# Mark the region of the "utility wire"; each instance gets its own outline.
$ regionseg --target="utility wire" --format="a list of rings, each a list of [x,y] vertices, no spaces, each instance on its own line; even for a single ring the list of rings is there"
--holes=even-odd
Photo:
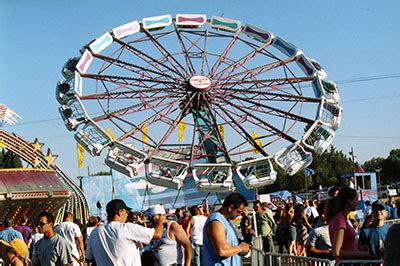
[[[362,82],[368,81],[379,80],[383,80],[395,78],[400,78],[400,73],[394,73],[390,74],[378,75],[372,76],[355,78],[335,81],[336,84],[346,84]],[[51,122],[56,121],[60,121],[60,118],[51,118],[47,119],[37,120],[15,124],[17,125],[7,125],[4,127],[15,127],[36,124]],[[355,102],[375,100],[391,98],[396,97],[400,97],[399,93],[398,94],[390,95],[380,96],[365,98],[354,99],[345,101],[342,101],[342,103],[346,103]],[[336,137],[347,138],[359,138],[382,139],[399,139],[400,137],[392,137],[370,136],[344,136],[336,135]],[[57,135],[55,136],[49,136],[49,138],[53,138],[66,137],[70,135]]]

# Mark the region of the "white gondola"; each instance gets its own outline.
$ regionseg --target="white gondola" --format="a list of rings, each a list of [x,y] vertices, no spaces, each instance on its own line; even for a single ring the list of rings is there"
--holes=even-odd
[[[203,192],[228,192],[234,190],[233,182],[232,177],[232,168],[231,164],[225,163],[205,163],[203,164],[195,164],[193,167],[192,172],[194,180],[197,186],[198,191]]]
[[[74,73],[76,69],[76,65],[77,65],[80,59],[80,57],[73,57],[67,60],[67,61],[62,68],[61,72],[64,77],[64,78],[68,80],[73,78],[74,77]]]
[[[319,113],[318,118],[321,122],[328,125],[334,130],[335,130],[340,126],[342,115],[343,108],[338,104],[333,104],[328,101],[324,98],[321,104]]]
[[[165,158],[158,157],[154,156],[150,160],[149,164],[146,165],[146,179],[152,184],[174,189],[180,189],[183,185],[183,181],[187,174],[189,164],[184,162]]]
[[[293,57],[301,54],[302,53],[296,46],[281,38],[277,36],[273,39],[272,46],[280,51],[284,54],[289,57]]]
[[[68,103],[59,107],[59,111],[62,118],[66,127],[69,131],[75,131],[79,125],[85,123],[88,117],[86,112],[81,102],[77,97],[71,99]]]
[[[277,164],[281,167],[290,175],[294,175],[299,171],[304,169],[311,164],[313,158],[311,153],[304,150],[304,149],[299,142],[297,142],[279,151],[274,155],[274,159]]]
[[[111,168],[127,176],[132,177],[136,176],[138,174],[138,170],[140,166],[144,162],[147,157],[146,154],[140,151],[126,145],[117,141],[115,141],[111,147],[105,160],[105,164]]]
[[[247,189],[250,189],[259,187],[269,185],[275,182],[277,175],[276,171],[273,168],[272,163],[270,157],[262,157],[264,158],[259,158],[246,161],[238,163],[236,167],[236,172],[244,184]]]
[[[93,156],[98,156],[105,147],[109,145],[112,141],[109,135],[104,131],[92,120],[88,119],[82,129],[75,133],[74,137],[77,142],[84,147],[84,149],[88,152]]]
[[[302,142],[304,145],[310,149],[314,150],[316,153],[321,154],[330,146],[333,140],[335,135],[335,131],[325,124],[319,120],[318,120],[308,129],[303,138]]]
[[[340,103],[340,97],[338,91],[337,86],[333,81],[327,80],[323,80],[317,76],[312,82],[312,86],[315,93],[315,96],[319,98],[323,97],[328,101],[331,103],[335,104]]]
[[[57,100],[61,105],[66,104],[72,99],[75,98],[74,89],[73,91],[73,86],[71,86],[70,82],[65,80],[62,80],[58,82],[56,88],[56,98]]]

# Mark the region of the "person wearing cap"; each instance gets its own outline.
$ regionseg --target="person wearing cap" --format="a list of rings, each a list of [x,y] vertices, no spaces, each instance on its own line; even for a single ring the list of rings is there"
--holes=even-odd
[[[12,240],[16,238],[23,240],[24,240],[23,235],[18,231],[13,228],[14,224],[14,223],[13,219],[9,218],[6,218],[4,221],[5,230],[0,231],[0,240],[2,240],[6,242],[10,242]]]
[[[152,242],[153,251],[155,255],[160,266],[174,265],[175,264],[180,265],[191,266],[192,251],[192,247],[189,239],[187,235],[183,229],[176,221],[170,220],[164,226],[163,236],[162,234],[161,240]],[[166,212],[162,205],[158,204],[151,207],[149,213],[146,215],[149,216],[152,223],[154,224],[156,220],[164,216]],[[182,248],[185,250],[183,255]]]
[[[0,242],[4,247],[1,248],[1,256],[2,258],[6,264],[4,265],[20,266],[24,265],[28,265],[28,260],[29,254],[27,246],[24,241],[18,238],[16,238],[8,242],[6,242],[2,240],[0,240]]]
[[[383,257],[383,255],[387,232],[388,234],[389,225],[385,224],[385,220],[387,216],[386,208],[385,208],[384,204],[376,200],[372,205],[373,222],[371,226],[361,229],[359,240],[360,245],[368,246],[371,255],[378,257]]]
[[[73,214],[70,212],[66,212],[63,218],[63,222],[55,228],[55,232],[61,236],[67,241],[71,248],[71,254],[74,260],[73,265],[78,266],[83,263],[85,254],[83,242],[83,237],[80,229],[78,225],[73,222]]]
[[[242,259],[239,255],[245,255],[251,250],[251,245],[244,242],[239,243],[237,234],[234,227],[230,221],[241,215],[245,210],[248,203],[244,196],[238,193],[232,193],[226,197],[221,208],[210,215],[207,220],[203,232],[203,253],[202,255],[203,265],[242,265]]]
[[[155,224],[155,228],[148,228],[132,223],[126,223],[131,208],[128,207],[122,199],[114,199],[109,202],[106,207],[107,217],[108,223],[105,224],[96,228],[92,231],[86,251],[86,257],[89,262],[94,261],[97,266],[101,266],[116,265],[120,266],[129,265],[141,265],[141,260],[138,245],[140,243],[149,244],[151,240],[157,240],[161,239],[163,232],[163,225],[167,220],[162,216],[158,217],[154,219]]]
[[[51,213],[47,212],[41,212],[38,216],[38,224],[39,232],[44,234],[42,239],[38,241],[35,245],[34,252],[32,258],[32,266],[36,266],[71,265],[73,262],[73,258],[71,254],[71,249],[67,241],[62,237],[55,232],[54,227],[54,217]]]

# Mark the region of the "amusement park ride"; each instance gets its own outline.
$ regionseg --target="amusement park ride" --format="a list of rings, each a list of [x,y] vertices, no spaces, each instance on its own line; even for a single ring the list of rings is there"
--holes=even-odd
[[[25,163],[25,168],[9,169],[0,169],[0,220],[2,221],[6,218],[13,218],[17,223],[23,215],[28,218],[28,224],[32,223],[41,211],[48,211],[55,214],[56,218],[56,222],[61,222],[64,212],[69,211],[73,212],[82,222],[85,222],[89,213],[88,204],[83,192],[55,163],[56,155],[53,155],[49,148],[46,153],[42,152],[42,148],[43,144],[36,138],[33,143],[26,140],[14,133],[10,133],[4,130],[0,129],[0,148],[13,153],[21,159]],[[0,110],[5,110],[5,112],[0,114],[0,126],[7,124],[15,124],[18,119],[17,115],[4,105],[0,104]]]
[[[272,184],[276,179],[276,167],[281,167],[292,176],[312,163],[312,152],[323,153],[331,143],[340,124],[342,109],[336,84],[330,80],[320,64],[307,56],[294,45],[268,31],[249,24],[243,25],[240,21],[223,17],[192,14],[179,14],[174,18],[170,15],[142,18],[114,28],[82,47],[79,57],[70,58],[62,68],[63,79],[56,85],[56,98],[60,105],[59,111],[67,129],[75,132],[75,140],[93,156],[99,156],[104,149],[108,152],[105,162],[109,167],[134,179],[140,166],[144,166],[148,183],[178,189],[182,187],[187,176],[191,174],[199,191],[226,192],[236,189],[232,177],[237,174],[248,189]],[[248,156],[245,161],[237,161],[243,155]]]

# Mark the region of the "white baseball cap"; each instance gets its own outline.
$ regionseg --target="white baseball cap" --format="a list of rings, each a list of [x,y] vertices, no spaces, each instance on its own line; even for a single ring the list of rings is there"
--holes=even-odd
[[[166,215],[166,212],[164,208],[161,204],[156,204],[158,205],[151,206],[149,211],[146,216],[152,216],[160,214],[164,215],[165,213]]]

